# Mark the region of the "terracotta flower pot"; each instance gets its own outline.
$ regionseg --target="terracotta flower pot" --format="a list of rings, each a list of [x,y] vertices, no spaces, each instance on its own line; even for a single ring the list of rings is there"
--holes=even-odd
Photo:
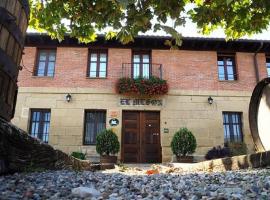
[[[193,163],[193,156],[176,156],[177,162],[182,163]]]
[[[101,168],[102,170],[107,169],[112,169],[116,166],[114,166],[117,162],[117,156],[113,156],[103,155],[101,156],[100,157]]]

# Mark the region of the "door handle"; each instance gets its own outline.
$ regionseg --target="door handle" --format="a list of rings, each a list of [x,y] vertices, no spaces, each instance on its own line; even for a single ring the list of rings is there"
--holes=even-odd
[[[160,134],[158,133],[153,133],[153,136],[158,136]]]

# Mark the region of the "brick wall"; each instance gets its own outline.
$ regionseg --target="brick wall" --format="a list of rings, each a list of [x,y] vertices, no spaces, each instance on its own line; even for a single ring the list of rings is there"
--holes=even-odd
[[[234,81],[218,81],[217,58],[217,53],[212,51],[154,50],[152,52],[152,62],[163,64],[164,77],[168,82],[171,89],[190,90],[224,90],[247,91],[252,91],[256,83],[254,66],[253,53],[236,53],[236,68],[238,76],[238,80]],[[49,87],[74,88],[78,87],[85,88],[106,88],[114,91],[117,79],[121,76],[122,63],[131,63],[131,49],[126,49],[112,48],[108,49],[108,77],[105,79],[94,79],[86,78],[88,52],[88,48],[81,48],[65,47],[57,48],[55,71],[55,75],[53,78],[47,77],[33,77],[31,72],[34,68],[36,56],[36,47],[26,47],[24,52],[23,61],[25,68],[20,72],[19,79],[19,87]],[[265,54],[257,54],[260,79],[266,77]]]

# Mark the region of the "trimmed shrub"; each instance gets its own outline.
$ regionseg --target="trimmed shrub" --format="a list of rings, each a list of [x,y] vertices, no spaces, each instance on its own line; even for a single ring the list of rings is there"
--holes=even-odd
[[[229,157],[231,156],[231,152],[229,148],[228,147],[224,147],[218,146],[217,147],[213,147],[213,148],[209,150],[205,156],[206,161],[207,160],[216,159],[220,158]]]
[[[97,153],[101,155],[107,155],[107,156],[115,154],[119,152],[120,148],[120,143],[119,143],[117,135],[110,129],[105,129],[107,130],[104,130],[100,133],[97,136],[96,141],[97,139],[96,149]]]
[[[186,156],[186,155],[194,153],[196,149],[197,145],[195,136],[193,135],[191,131],[190,131],[186,128],[181,128],[180,130],[175,133],[171,142],[171,147],[173,154],[174,154],[179,157],[180,156]]]
[[[81,152],[72,152],[71,155],[72,156],[78,159],[82,160],[86,160],[86,154],[85,154]]]

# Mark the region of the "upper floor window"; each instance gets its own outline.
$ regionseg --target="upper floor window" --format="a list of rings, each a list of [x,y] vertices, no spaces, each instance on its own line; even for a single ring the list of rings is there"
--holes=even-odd
[[[241,113],[235,112],[223,112],[223,121],[224,133],[224,137],[225,143],[230,142],[241,142],[243,141],[242,126],[241,117]]]
[[[235,80],[237,79],[236,75],[235,58],[233,55],[218,55],[218,72],[219,80]]]
[[[29,133],[30,131],[31,136],[35,137],[41,140],[46,143],[48,143],[49,134],[50,122],[50,117],[51,115],[50,110],[46,109],[32,109],[31,112],[30,129]]]
[[[107,67],[108,59],[107,52],[106,50],[92,51],[92,49],[89,53],[89,65],[88,69],[87,76],[91,78],[105,78],[107,75]]]
[[[135,78],[141,77],[148,78],[151,76],[151,67],[150,60],[151,62],[150,52],[140,51],[135,51],[133,52],[132,65],[132,77]]]
[[[270,57],[266,57],[266,61],[267,73],[268,77],[270,77]]]
[[[54,75],[55,69],[56,51],[55,49],[47,49],[45,50],[39,50],[38,52],[38,56],[37,63],[34,75],[37,76],[44,76],[53,77]]]
[[[106,111],[102,110],[89,110],[85,112],[85,119],[84,138],[84,142],[82,142],[86,145],[95,145],[96,143],[96,137],[100,132],[106,128]]]

